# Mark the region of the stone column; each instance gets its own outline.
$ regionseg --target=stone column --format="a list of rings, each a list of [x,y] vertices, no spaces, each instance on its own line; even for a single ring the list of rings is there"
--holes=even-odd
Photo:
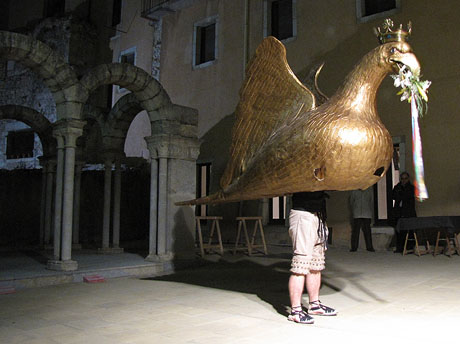
[[[113,252],[122,253],[124,249],[119,247],[120,229],[120,216],[121,194],[121,163],[118,157],[115,162],[114,183],[114,201],[113,208],[113,243],[112,250]]]
[[[64,137],[59,134],[53,133],[57,141],[57,156],[56,179],[55,199],[54,220],[54,231],[53,242],[54,252],[53,256],[56,261],[60,259],[61,253],[61,236],[62,214],[62,203],[63,185],[64,163]]]
[[[104,195],[103,218],[102,245],[102,247],[98,249],[100,253],[108,253],[110,250],[109,244],[110,234],[110,215],[111,201],[112,167],[113,161],[112,157],[106,159],[104,163],[105,167],[104,178]]]
[[[196,160],[198,156],[200,143],[197,137],[198,112],[196,110],[172,104],[168,104],[149,113],[153,135],[145,138],[151,157],[151,196],[150,219],[151,226],[150,231],[150,252],[148,260],[154,255],[156,245],[156,256],[166,269],[174,269],[173,259],[195,259],[195,220],[194,207],[187,206],[183,207],[176,206],[174,202],[192,199],[196,197]],[[154,233],[155,223],[157,231]]]
[[[79,242],[79,229],[80,207],[80,203],[81,181],[81,173],[83,165],[82,161],[75,164],[75,188],[74,192],[73,215],[73,219],[72,242],[72,249],[81,249],[81,246]]]
[[[52,222],[52,212],[53,196],[54,176],[53,176],[56,163],[55,161],[48,161],[47,173],[46,192],[46,197],[45,220],[44,244],[47,245],[50,243],[51,232]]]
[[[150,250],[148,259],[154,258],[155,246],[157,259],[164,264],[165,270],[174,268],[173,258],[182,259],[195,259],[195,251],[194,238],[195,232],[194,207],[177,207],[174,202],[196,198],[196,160],[198,156],[200,143],[196,135],[197,131],[198,115],[196,110],[172,104],[167,104],[149,113],[152,127],[152,136],[145,138],[150,152],[151,166]],[[155,223],[157,231],[154,233]]]
[[[158,162],[154,155],[151,159],[151,168],[150,191],[150,207],[149,230],[149,253],[145,260],[152,261],[158,261],[159,259],[157,249],[157,224],[158,202]]]
[[[63,201],[62,235],[62,248],[61,259],[68,262],[71,258],[72,238],[73,213],[74,195],[75,152],[77,135],[68,134],[66,137],[65,157],[64,178]]]
[[[168,233],[167,226],[167,180],[168,159],[164,157],[160,157],[159,160],[158,197],[158,222],[157,245],[157,253],[160,258],[167,258],[169,252],[167,252],[167,237]]]
[[[41,159],[40,158],[40,163],[42,166],[42,185],[41,192],[40,213],[40,221],[39,242],[39,246],[43,248],[44,242],[45,230],[46,208],[46,194],[47,172],[47,164]]]
[[[71,260],[72,240],[73,211],[74,193],[75,154],[76,144],[76,140],[83,132],[84,121],[73,120],[62,120],[56,123],[54,131],[58,137],[64,138],[65,148],[65,156],[63,169],[64,171],[60,188],[57,183],[57,189],[62,189],[62,209],[55,208],[57,214],[59,209],[62,211],[60,231],[61,239],[61,251],[57,259],[49,261],[47,267],[53,270],[69,271],[76,270],[78,266],[77,262]],[[59,155],[58,157],[58,171],[59,169]],[[59,240],[55,237],[55,242]],[[56,235],[58,233],[55,229]],[[55,218],[59,215],[56,214]]]

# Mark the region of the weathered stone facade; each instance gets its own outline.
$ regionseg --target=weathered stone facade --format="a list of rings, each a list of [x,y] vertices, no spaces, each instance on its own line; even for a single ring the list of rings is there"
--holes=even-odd
[[[154,28],[153,42],[152,71],[152,75],[155,79],[159,81],[160,79],[160,73],[161,67],[160,69],[161,61],[161,47],[162,25],[162,21],[160,18],[160,20],[152,22],[152,24],[151,24]]]
[[[36,25],[27,35],[44,43],[66,62],[70,64],[77,74],[82,74],[91,66],[95,64],[96,51],[95,47],[96,43],[95,28],[89,24],[71,16],[57,18],[47,18]],[[6,61],[7,66],[4,80],[0,84],[0,106],[14,104],[24,106],[36,110],[52,123],[56,122],[57,118],[56,109],[56,103],[52,93],[39,75],[26,66],[13,60]],[[41,143],[37,134],[35,138],[35,146],[33,158],[17,159],[6,159],[6,139],[9,131],[15,131],[30,128],[22,122],[8,120],[7,124],[3,123],[0,132],[0,168],[10,169],[25,168],[40,168],[38,157],[42,155]]]
[[[172,259],[176,254],[190,257],[194,252],[193,239],[175,246],[172,231],[179,227],[182,232],[193,238],[193,212],[183,215],[177,220],[178,207],[174,206],[175,195],[193,197],[195,190],[195,163],[199,150],[197,135],[198,114],[196,110],[174,105],[160,83],[144,70],[127,63],[96,63],[86,56],[91,56],[92,38],[90,33],[88,45],[71,43],[75,37],[87,38],[82,31],[74,35],[75,31],[65,23],[53,24],[52,20],[48,20],[37,29],[43,38],[50,41],[50,45],[30,36],[0,30],[0,58],[17,63],[25,67],[23,75],[16,80],[7,78],[13,89],[12,93],[4,92],[0,119],[14,119],[29,124],[38,134],[44,146],[40,164],[43,168],[40,244],[49,244],[53,239],[54,257],[48,263],[48,268],[59,270],[73,270],[78,268],[78,263],[72,260],[72,244],[78,244],[78,219],[80,212],[80,188],[81,172],[85,163],[102,164],[104,168],[103,215],[101,253],[115,253],[123,250],[119,247],[122,164],[130,164],[124,153],[126,136],[134,116],[140,111],[146,110],[153,132],[148,141],[151,169],[149,243],[149,259],[163,261]],[[130,91],[110,109],[101,92],[109,85],[117,85]],[[56,50],[50,47],[61,39],[68,39],[70,44],[61,46]],[[48,113],[43,117],[41,107],[46,107]],[[19,85],[26,83],[28,88],[21,91]],[[79,54],[73,54],[75,45]],[[42,124],[38,118],[47,119]],[[28,81],[37,79],[36,83]]]

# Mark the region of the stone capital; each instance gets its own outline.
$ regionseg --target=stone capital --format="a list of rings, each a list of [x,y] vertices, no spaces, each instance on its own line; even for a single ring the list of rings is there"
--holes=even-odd
[[[53,136],[57,138],[58,144],[58,148],[62,148],[61,144],[62,144],[61,140],[64,140],[65,147],[71,147],[75,148],[77,139],[83,134],[83,129],[87,121],[83,121],[75,119],[63,119],[55,123],[53,127]]]
[[[196,138],[192,138],[179,136],[161,135],[153,135],[155,136],[146,137],[145,139],[152,158],[166,158],[188,160],[194,161],[198,158],[200,147],[200,141]]]
[[[58,149],[62,149],[64,148],[65,140],[64,136],[60,133],[58,132],[54,132],[53,130],[53,137],[57,138],[56,139],[56,148]]]
[[[150,137],[144,137],[145,140],[147,144],[147,147],[149,151],[151,159],[155,159],[158,158],[158,153],[156,145],[156,141],[157,141],[156,137],[148,136]]]

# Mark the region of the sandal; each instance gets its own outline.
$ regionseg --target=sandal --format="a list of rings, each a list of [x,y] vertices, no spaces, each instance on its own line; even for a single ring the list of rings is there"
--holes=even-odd
[[[309,307],[308,311],[309,313],[314,315],[329,316],[333,316],[337,315],[338,312],[334,309],[330,307],[323,305],[320,300],[315,300],[317,301],[309,302]]]
[[[298,323],[305,324],[313,324],[314,322],[314,318],[312,317],[306,312],[302,309],[302,306],[296,306],[298,307],[294,307],[291,309],[291,313],[288,317],[288,320],[291,321]]]

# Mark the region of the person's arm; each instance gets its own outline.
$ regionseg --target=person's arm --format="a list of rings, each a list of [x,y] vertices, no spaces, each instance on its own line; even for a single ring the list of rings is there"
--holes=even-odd
[[[402,198],[402,189],[401,184],[398,184],[393,188],[392,193],[392,199],[395,200],[395,206],[399,204]]]

